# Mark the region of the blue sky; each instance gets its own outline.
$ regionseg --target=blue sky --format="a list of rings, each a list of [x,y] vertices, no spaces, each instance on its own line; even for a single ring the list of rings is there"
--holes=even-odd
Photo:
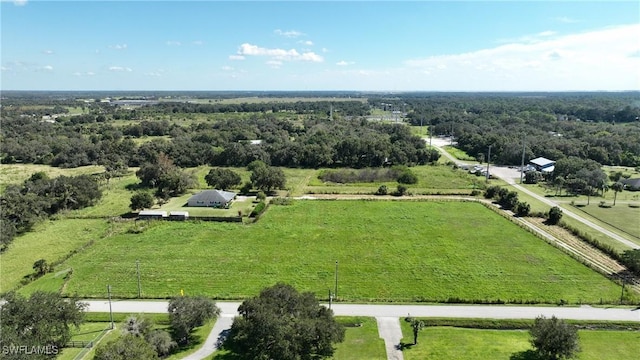
[[[372,91],[491,91],[640,90],[640,1],[492,1],[392,1],[194,1],[3,1],[1,5],[1,90],[349,90]]]

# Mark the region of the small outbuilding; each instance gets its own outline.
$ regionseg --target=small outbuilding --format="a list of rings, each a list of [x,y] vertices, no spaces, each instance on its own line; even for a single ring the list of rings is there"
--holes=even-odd
[[[185,211],[170,211],[169,214],[169,220],[180,221],[184,221],[188,219],[189,217],[189,212]]]
[[[160,219],[164,219],[168,217],[168,216],[166,211],[154,210],[143,210],[138,213],[138,219],[145,220]]]
[[[539,157],[529,161],[529,164],[533,166],[536,170],[545,173],[551,173],[554,171],[556,162],[552,160],[547,159],[543,157]]]
[[[238,194],[222,190],[204,190],[188,199],[187,206],[192,207],[205,207],[224,208],[228,208],[232,201],[236,196]]]

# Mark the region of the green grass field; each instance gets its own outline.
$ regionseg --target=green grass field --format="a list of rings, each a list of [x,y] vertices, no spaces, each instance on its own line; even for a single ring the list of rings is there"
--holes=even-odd
[[[464,151],[453,146],[448,146],[448,145],[443,147],[446,151],[457,159],[459,160],[466,161],[478,161],[473,157],[469,155]]]
[[[406,185],[410,193],[415,194],[452,194],[469,193],[475,188],[480,187],[483,180],[462,170],[455,170],[449,166],[439,165],[437,166],[425,165],[410,168],[418,176],[418,183],[414,184]],[[389,182],[357,183],[340,184],[334,183],[324,183],[318,177],[319,171],[308,177],[308,185],[304,188],[304,192],[315,194],[372,194],[376,192],[381,185],[386,185],[390,192],[395,190],[399,184],[395,181]]]
[[[609,207],[600,207],[597,203],[591,202],[591,204],[589,205],[577,207],[576,206],[569,208],[573,211],[581,215],[585,213],[611,226],[635,237],[634,241],[640,245],[640,208],[633,208],[624,203],[619,203],[615,206]]]
[[[0,254],[0,292],[6,292],[20,285],[21,279],[26,275],[33,273],[33,263],[40,259],[45,259],[49,263],[55,262],[91,241],[100,239],[106,232],[108,228],[107,222],[103,220],[81,219],[66,219],[55,221],[48,221],[37,225],[34,231],[16,238],[6,251]],[[55,272],[45,275],[53,278],[57,272],[69,268],[65,265],[56,266]],[[50,285],[45,285],[42,289],[51,289]],[[61,282],[53,282],[61,285],[62,278],[56,278]]]
[[[290,283],[301,291],[312,291],[322,297],[333,287],[335,260],[339,261],[339,299],[347,301],[442,301],[452,298],[483,300],[534,300],[552,303],[562,299],[573,302],[615,301],[619,295],[618,286],[496,214],[475,203],[443,202],[323,201],[298,201],[292,206],[272,206],[259,222],[251,225],[183,222],[154,222],[141,234],[121,234],[99,240],[90,248],[66,261],[60,268],[73,268],[73,274],[64,293],[92,297],[104,297],[105,286],[111,283],[114,297],[133,297],[137,295],[136,260],[140,261],[142,292],[144,297],[167,297],[179,294],[182,288],[188,294],[200,294],[227,299],[237,299],[257,294],[260,289],[280,281]]]
[[[427,327],[420,332],[417,345],[411,346],[403,351],[404,359],[408,360],[419,359],[449,360],[518,359],[527,357],[513,357],[532,349],[529,341],[530,337],[527,330],[485,330],[448,327]],[[640,350],[640,333],[636,331],[613,331],[579,330],[580,344],[582,351],[578,354],[577,359],[586,360],[607,360],[636,359]],[[413,343],[412,331],[408,323],[402,321],[403,343]]]
[[[337,344],[333,359],[338,360],[367,360],[386,359],[386,352],[384,342],[379,336],[376,319],[367,317],[336,317],[338,321],[346,326],[345,339],[342,343]],[[359,324],[362,326],[353,326],[353,324]]]
[[[37,172],[43,172],[47,173],[49,177],[53,178],[62,175],[69,176],[73,176],[85,174],[91,174],[104,172],[104,166],[86,166],[70,169],[57,168],[46,165],[28,164],[0,164],[0,193],[3,192],[7,185],[12,184],[20,184],[27,179],[33,174]]]

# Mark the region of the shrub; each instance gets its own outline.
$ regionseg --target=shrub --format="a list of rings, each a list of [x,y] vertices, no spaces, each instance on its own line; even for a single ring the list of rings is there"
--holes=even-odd
[[[394,193],[395,196],[402,196],[406,194],[408,189],[407,187],[402,185],[398,185],[397,189]]]
[[[263,213],[266,207],[266,203],[264,201],[260,201],[251,212],[250,217],[255,217]]]
[[[402,184],[416,184],[418,181],[418,177],[409,169],[407,169],[404,171],[398,176],[397,181]]]
[[[374,194],[379,195],[387,195],[388,193],[388,189],[386,185],[381,185],[378,189],[376,193]]]
[[[547,218],[547,222],[552,225],[558,224],[560,220],[562,217],[562,211],[559,207],[555,206],[556,207],[553,207],[549,210]]]
[[[530,206],[528,203],[524,202],[518,202],[514,209],[517,216],[522,217],[524,217],[528,215],[530,211]]]
[[[263,191],[259,191],[256,196],[256,199],[260,201],[262,201],[266,200],[266,195]]]

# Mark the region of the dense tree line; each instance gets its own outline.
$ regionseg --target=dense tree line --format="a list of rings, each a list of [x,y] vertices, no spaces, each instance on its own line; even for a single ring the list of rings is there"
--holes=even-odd
[[[388,161],[394,164],[414,165],[434,161],[432,156],[421,141],[401,125],[376,123],[365,118],[373,108],[389,110],[400,109],[410,124],[429,126],[435,135],[454,135],[460,147],[472,156],[487,159],[490,145],[492,163],[519,164],[525,142],[525,161],[540,156],[556,160],[571,156],[593,160],[601,164],[640,166],[640,111],[637,93],[605,94],[407,94],[394,96],[370,94],[369,101],[324,101],[225,103],[213,100],[209,103],[166,102],[129,109],[98,102],[81,104],[88,111],[81,115],[64,115],[53,124],[40,121],[39,112],[65,111],[66,107],[79,104],[66,99],[43,98],[41,107],[36,107],[37,100],[27,97],[21,100],[11,99],[0,110],[2,117],[0,160],[4,163],[36,163],[64,167],[120,162],[129,166],[137,166],[153,160],[161,152],[167,154],[178,166],[187,167],[207,164],[214,166],[244,166],[257,159],[271,165],[293,167],[376,167]],[[182,125],[169,121],[173,114],[214,114],[242,113],[242,115]],[[148,136],[161,138],[139,145],[133,140]],[[128,120],[125,124],[116,125],[116,120]],[[217,94],[221,99],[231,94]]]
[[[102,195],[96,179],[87,175],[82,175],[73,177],[61,176],[50,179],[45,173],[39,172],[34,174],[21,185],[9,185],[0,197],[0,206],[2,210],[0,214],[0,251],[5,249],[16,235],[28,231],[39,221],[62,210],[78,209],[93,205]]]
[[[438,135],[453,135],[461,148],[474,157],[488,154],[488,147],[492,146],[491,154],[492,162],[504,164],[520,164],[524,140],[526,160],[541,156],[556,160],[569,155],[594,160],[601,164],[609,165],[640,166],[640,110],[637,93],[620,94],[522,94],[516,95],[494,94],[475,95],[471,94],[427,95],[421,98],[408,96],[394,100],[393,104],[401,104],[408,109],[408,121],[414,125],[432,126],[433,132]],[[378,107],[388,99],[374,99],[369,102]]]

